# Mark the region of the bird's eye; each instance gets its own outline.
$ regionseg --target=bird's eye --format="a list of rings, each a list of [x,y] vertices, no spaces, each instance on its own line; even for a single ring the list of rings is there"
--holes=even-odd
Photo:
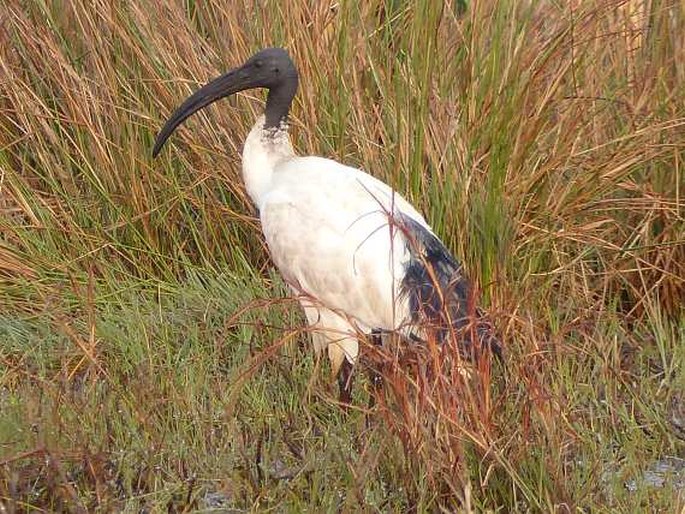
[[[261,68],[263,64],[264,63],[260,60],[256,60],[254,64],[256,68]]]
[[[273,69],[274,73],[278,74],[280,71],[281,70],[277,67],[276,67]]]

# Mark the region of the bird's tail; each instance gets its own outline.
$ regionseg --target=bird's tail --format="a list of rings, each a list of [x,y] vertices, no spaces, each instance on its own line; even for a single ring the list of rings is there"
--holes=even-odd
[[[422,332],[433,333],[440,342],[444,341],[453,334],[461,341],[460,352],[466,359],[475,360],[481,355],[483,350],[491,352],[501,360],[503,348],[494,328],[483,312],[476,305],[473,286],[463,272],[462,267],[451,255],[439,239],[425,227],[411,218],[402,216],[400,227],[405,233],[410,259],[406,268],[401,288],[408,301],[413,323],[423,328]]]

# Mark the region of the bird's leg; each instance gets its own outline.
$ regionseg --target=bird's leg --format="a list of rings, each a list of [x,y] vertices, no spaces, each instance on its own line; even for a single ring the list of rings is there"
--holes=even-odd
[[[352,394],[353,372],[354,366],[347,358],[343,358],[343,360],[337,375],[337,379],[339,387],[339,402],[347,406],[351,404]]]
[[[381,373],[374,367],[368,367],[367,370],[368,378],[372,386],[372,390],[369,399],[368,407],[370,411],[375,405],[377,395],[381,392],[383,385],[383,378]],[[378,347],[382,347],[382,331],[378,329],[374,329],[371,333],[371,341],[374,346]]]

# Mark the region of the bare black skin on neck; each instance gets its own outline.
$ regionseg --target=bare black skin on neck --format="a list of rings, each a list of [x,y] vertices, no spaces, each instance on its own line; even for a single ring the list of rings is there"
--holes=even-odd
[[[292,102],[297,90],[297,76],[292,77],[285,77],[280,85],[269,88],[265,111],[265,129],[276,128],[278,129],[287,122],[289,112]]]
[[[280,129],[287,121],[289,111],[298,86],[298,73],[287,52],[281,48],[267,48],[254,55],[243,65],[213,80],[185,100],[182,104],[170,117],[158,135],[153,150],[153,158],[157,155],[174,130],[186,119],[194,113],[220,99],[245,90],[257,88],[265,88],[269,90],[265,111],[265,129]]]

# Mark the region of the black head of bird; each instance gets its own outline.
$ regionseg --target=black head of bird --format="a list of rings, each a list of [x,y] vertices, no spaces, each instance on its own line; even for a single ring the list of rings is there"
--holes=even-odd
[[[153,150],[153,157],[156,157],[168,138],[179,125],[194,113],[220,99],[249,89],[264,88],[269,90],[265,112],[265,128],[277,127],[286,120],[294,96],[298,85],[298,74],[294,64],[286,51],[281,48],[267,48],[250,57],[243,65],[230,71],[208,83],[185,100],[182,104],[170,117],[158,135]]]

